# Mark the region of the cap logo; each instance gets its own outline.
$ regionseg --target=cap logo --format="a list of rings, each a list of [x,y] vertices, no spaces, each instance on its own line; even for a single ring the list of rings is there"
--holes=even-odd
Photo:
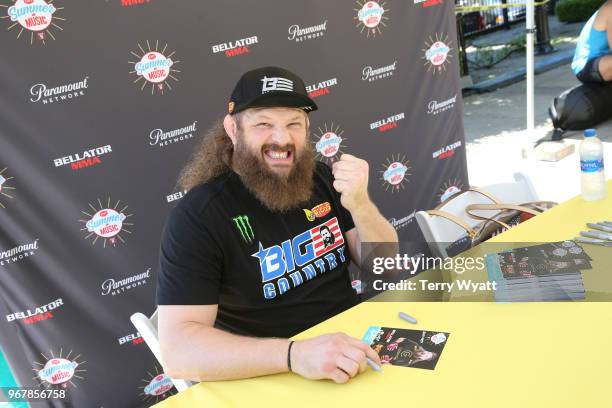
[[[228,104],[228,110],[230,114],[233,113],[235,107],[235,103],[234,101],[230,101]]]
[[[286,91],[290,92],[293,91],[293,81],[285,78],[278,77],[274,77],[268,78],[267,76],[260,80],[263,82],[262,89],[262,94],[272,91]]]

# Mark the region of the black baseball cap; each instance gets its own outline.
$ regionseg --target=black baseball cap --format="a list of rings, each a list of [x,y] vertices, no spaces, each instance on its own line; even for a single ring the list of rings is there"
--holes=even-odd
[[[280,67],[268,66],[249,71],[242,75],[235,87],[230,98],[228,109],[229,114],[233,114],[249,108],[260,107],[291,107],[300,108],[307,112],[307,113],[318,109],[314,101],[309,97],[302,79],[295,74]]]

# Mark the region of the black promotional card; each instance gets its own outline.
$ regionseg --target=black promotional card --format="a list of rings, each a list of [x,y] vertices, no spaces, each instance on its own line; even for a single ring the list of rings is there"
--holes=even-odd
[[[584,251],[581,246],[572,241],[562,241],[559,242],[537,245],[515,249],[498,253],[499,265],[504,278],[508,279],[530,277],[534,276],[538,277],[571,274],[577,274],[581,270],[593,268],[590,262],[591,259]]]
[[[529,256],[522,254],[520,249],[510,251],[497,254],[499,261],[501,271],[505,279],[511,279],[545,275],[550,273],[551,266],[549,265],[548,261],[543,255]]]
[[[584,260],[588,261],[592,260],[586,253],[581,246],[573,241],[561,241],[563,242],[552,243],[547,247],[543,248],[545,255],[550,259],[554,261],[572,262],[576,260]]]
[[[519,249],[528,256],[544,256],[549,259],[555,261],[563,261],[570,262],[577,259],[585,260],[589,261],[592,260],[579,244],[571,240],[562,241],[537,245]]]
[[[362,340],[378,353],[383,364],[388,364],[400,366],[420,368],[434,370],[437,363],[449,337],[450,333],[444,332],[417,330],[382,327],[378,326],[369,327]]]

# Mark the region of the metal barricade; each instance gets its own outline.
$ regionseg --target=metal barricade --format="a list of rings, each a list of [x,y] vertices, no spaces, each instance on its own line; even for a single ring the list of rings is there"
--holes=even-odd
[[[481,6],[490,7],[490,9],[465,13],[462,18],[464,36],[468,37],[492,31],[498,29],[511,26],[511,24],[525,19],[526,11],[524,6],[504,8],[508,1],[506,0],[455,0],[456,6],[465,7],[477,7]],[[502,6],[498,8],[493,7],[497,5]]]

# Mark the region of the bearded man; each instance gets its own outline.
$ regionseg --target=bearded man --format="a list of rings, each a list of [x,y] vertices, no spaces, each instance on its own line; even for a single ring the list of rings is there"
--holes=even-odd
[[[397,242],[397,233],[367,196],[368,163],[346,153],[330,167],[314,160],[309,138],[309,113],[318,108],[307,95],[303,81],[293,73],[277,67],[264,67],[244,73],[230,97],[228,115],[208,133],[181,174],[179,184],[188,192],[171,212],[162,234],[157,295],[159,341],[165,373],[172,377],[197,381],[237,379],[290,371],[311,379],[330,379],[342,384],[367,368],[367,358],[380,364],[379,356],[361,341],[341,332],[293,342],[289,337],[358,304],[358,297],[351,286],[348,268],[350,260],[359,264],[361,242]],[[332,235],[322,237],[321,228]]]

